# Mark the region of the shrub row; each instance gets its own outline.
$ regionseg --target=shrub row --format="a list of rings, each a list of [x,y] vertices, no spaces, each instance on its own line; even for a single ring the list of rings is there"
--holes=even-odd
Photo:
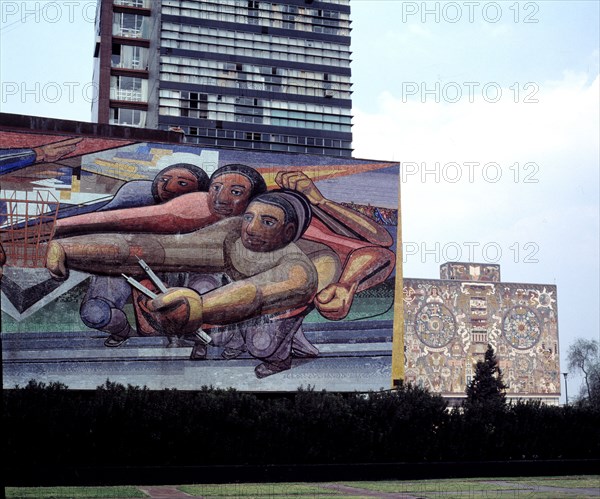
[[[108,382],[94,391],[75,391],[59,384],[48,385],[31,382],[27,387],[3,391],[3,457],[12,467],[69,466],[154,466],[370,463],[540,459],[596,459],[600,457],[600,411],[591,407],[555,407],[532,402],[488,408],[484,404],[466,409],[449,409],[443,399],[422,389],[409,386],[386,392],[341,394],[302,389],[290,394],[264,395],[208,388],[193,392],[172,390],[156,391]]]

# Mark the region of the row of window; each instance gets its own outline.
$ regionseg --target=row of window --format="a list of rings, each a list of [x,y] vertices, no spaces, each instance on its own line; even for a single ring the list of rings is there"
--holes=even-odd
[[[284,144],[268,142],[256,141],[239,140],[216,138],[217,139],[194,136],[186,136],[186,142],[191,143],[215,146],[220,147],[230,147],[268,151],[272,151],[307,154],[320,154],[335,155],[341,157],[352,157],[352,148],[342,149],[328,148],[320,146],[307,146]]]
[[[162,116],[178,116],[192,118],[207,119],[226,122],[250,123],[284,127],[311,129],[350,133],[351,129],[350,119],[347,117],[348,123],[343,123],[334,121],[336,117],[315,114],[305,115],[304,119],[301,118],[295,119],[288,117],[279,117],[266,114],[252,113],[246,113],[243,108],[236,112],[215,111],[204,109],[194,109],[160,106],[159,113]],[[339,119],[347,119],[344,117],[337,117]]]
[[[349,149],[351,148],[351,142],[347,141],[317,137],[294,136],[277,134],[269,134],[246,131],[236,131],[220,129],[192,127],[188,127],[186,131],[189,135],[209,137],[217,137],[230,139],[264,141],[269,141],[295,145],[293,144],[312,146],[318,146]],[[111,108],[109,123],[113,124],[140,127],[145,127],[147,115],[146,111],[121,108]]]
[[[228,109],[222,106],[257,106],[261,108],[278,109],[290,111],[295,111],[352,117],[352,113],[351,109],[347,108],[303,102],[284,101],[238,96],[209,94],[190,91],[183,91],[167,89],[161,89],[159,93],[160,101],[161,105],[176,107],[190,107],[190,103],[196,101],[203,101],[208,102],[209,109],[214,110],[223,108]]]
[[[322,57],[284,52],[279,52],[268,50],[260,50],[249,48],[236,48],[233,46],[222,46],[213,41],[213,43],[198,43],[186,41],[180,41],[177,39],[164,39],[160,42],[162,46],[168,48],[204,52],[223,54],[247,57],[264,58],[264,59],[295,62],[328,66],[348,68],[350,64],[350,60],[346,58],[330,57]]]
[[[273,84],[257,82],[250,82],[242,80],[207,78],[207,77],[174,73],[169,73],[161,72],[160,77],[162,81],[174,82],[206,86],[215,86],[223,88],[231,88],[261,91],[279,93],[290,95],[303,95],[315,97],[350,98],[350,92],[343,92],[324,86],[321,88],[311,88],[292,86],[283,86],[279,84]]]
[[[340,22],[337,20],[329,20],[321,18],[314,18],[311,22],[307,22],[293,18],[286,19],[286,15],[274,16],[253,16],[241,14],[231,14],[216,12],[195,11],[187,9],[163,8],[163,14],[175,15],[190,18],[198,18],[211,21],[228,22],[240,24],[250,24],[275,28],[296,30],[306,32],[320,33],[339,36],[349,36],[351,30],[347,27],[339,27]]]
[[[253,77],[246,79],[236,79],[234,74],[228,77],[222,77],[200,76],[205,73],[199,68],[184,68],[173,66],[164,66],[159,77],[164,81],[172,81],[225,88],[248,89],[296,95],[303,95],[321,97],[332,97],[350,100],[351,96],[349,89],[344,91],[339,89],[339,85],[326,82],[309,82],[299,79],[283,79],[283,81],[273,83],[271,77]]]
[[[219,128],[206,128],[189,126],[191,127],[182,127],[186,135],[216,138],[224,138],[238,140],[247,140],[298,145],[339,148],[351,148],[351,142],[338,139],[279,134],[266,133],[246,131],[230,130]],[[178,124],[176,127],[181,128]],[[166,129],[170,128],[167,125]]]
[[[160,63],[199,68],[207,72],[203,74],[218,74],[217,71],[236,71],[245,73],[267,75],[273,75],[310,80],[334,82],[350,86],[350,76],[338,74],[304,70],[299,70],[291,68],[270,65],[266,66],[257,65],[246,63],[234,63],[211,59],[186,57],[163,55]]]
[[[207,39],[220,39],[222,44],[234,45],[252,41],[252,45],[245,44],[245,46],[254,46],[258,48],[262,48],[275,46],[286,47],[286,51],[292,51],[298,53],[305,53],[304,48],[322,50],[324,54],[328,51],[350,56],[349,44],[342,44],[328,41],[307,39],[300,37],[279,36],[242,31],[227,30],[212,27],[198,26],[165,22],[162,26],[163,32],[173,32],[181,37],[187,34],[192,34],[196,36],[195,40],[199,41]],[[301,46],[302,50],[292,48]]]
[[[163,14],[165,9],[176,9],[181,10],[186,9],[197,11],[220,12],[234,14],[243,9],[249,13],[266,12],[281,13],[306,17],[311,17],[329,19],[340,19],[348,22],[349,17],[348,13],[335,10],[319,8],[312,8],[308,7],[262,1],[248,1],[245,6],[244,3],[238,0],[220,0],[210,1],[206,0],[199,2],[196,0],[168,0],[163,2]],[[349,5],[349,0],[338,3],[344,5]],[[333,4],[335,4],[339,2],[327,2]]]

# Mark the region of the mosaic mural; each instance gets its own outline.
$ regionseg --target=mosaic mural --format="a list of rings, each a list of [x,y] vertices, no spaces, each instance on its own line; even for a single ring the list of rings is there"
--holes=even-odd
[[[295,390],[300,385],[339,390],[388,388],[391,382],[398,210],[398,163],[296,154],[244,151],[86,135],[0,129],[0,234],[2,238],[2,329],[4,386],[24,385],[31,379],[63,382],[72,388],[94,388],[107,380],[156,388],[171,387],[189,389],[210,386],[255,390]],[[432,308],[421,315],[440,313]]]
[[[443,265],[441,269],[442,280],[432,280],[405,278],[403,284],[405,323],[406,381],[422,386],[448,397],[457,398],[464,396],[465,387],[472,380],[474,363],[482,359],[488,344],[495,349],[508,388],[507,393],[508,398],[540,398],[552,403],[558,403],[560,384],[556,295],[556,285],[503,283],[499,281],[500,270],[498,265],[452,263]]]

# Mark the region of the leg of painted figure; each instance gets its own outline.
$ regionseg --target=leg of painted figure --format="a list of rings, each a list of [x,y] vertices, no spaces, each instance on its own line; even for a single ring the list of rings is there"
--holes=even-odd
[[[306,337],[304,333],[302,327],[301,322],[296,332],[293,336],[292,345],[292,356],[298,358],[313,358],[318,356],[320,352]]]
[[[245,342],[249,353],[264,362],[255,367],[255,373],[258,378],[263,378],[291,368],[292,359],[292,345],[293,339],[303,321],[305,313],[294,317],[283,319],[277,319],[267,316],[263,322],[249,327],[245,329]]]
[[[231,360],[238,357],[246,351],[245,341],[242,332],[245,322],[241,322],[243,323],[220,327],[209,330],[212,339],[211,344],[217,347],[225,347],[221,355],[225,360]]]
[[[122,278],[101,276],[93,276],[85,297],[80,308],[80,316],[86,326],[108,333],[109,337],[105,340],[105,345],[111,347],[121,346],[132,334],[132,329],[123,310],[125,304],[131,294],[131,289],[128,283]]]

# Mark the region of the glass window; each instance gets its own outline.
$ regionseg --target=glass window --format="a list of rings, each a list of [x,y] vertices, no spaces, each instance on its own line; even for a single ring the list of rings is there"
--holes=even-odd
[[[143,102],[147,101],[148,91],[148,80],[136,77],[118,76],[111,76],[110,99],[116,100],[138,102]]]
[[[123,125],[138,127],[144,127],[146,123],[146,111],[129,109],[117,108],[111,108],[111,115],[110,124]]]
[[[113,20],[113,35],[116,36],[132,38],[148,38],[148,19],[147,17],[135,14],[123,13],[114,13]]]
[[[150,4],[150,0],[114,0],[114,4],[117,5],[122,5],[131,7],[144,8],[149,8]]]
[[[111,66],[117,68],[135,69],[142,70],[147,70],[148,64],[148,49],[144,47],[132,46],[120,44],[113,44]]]

